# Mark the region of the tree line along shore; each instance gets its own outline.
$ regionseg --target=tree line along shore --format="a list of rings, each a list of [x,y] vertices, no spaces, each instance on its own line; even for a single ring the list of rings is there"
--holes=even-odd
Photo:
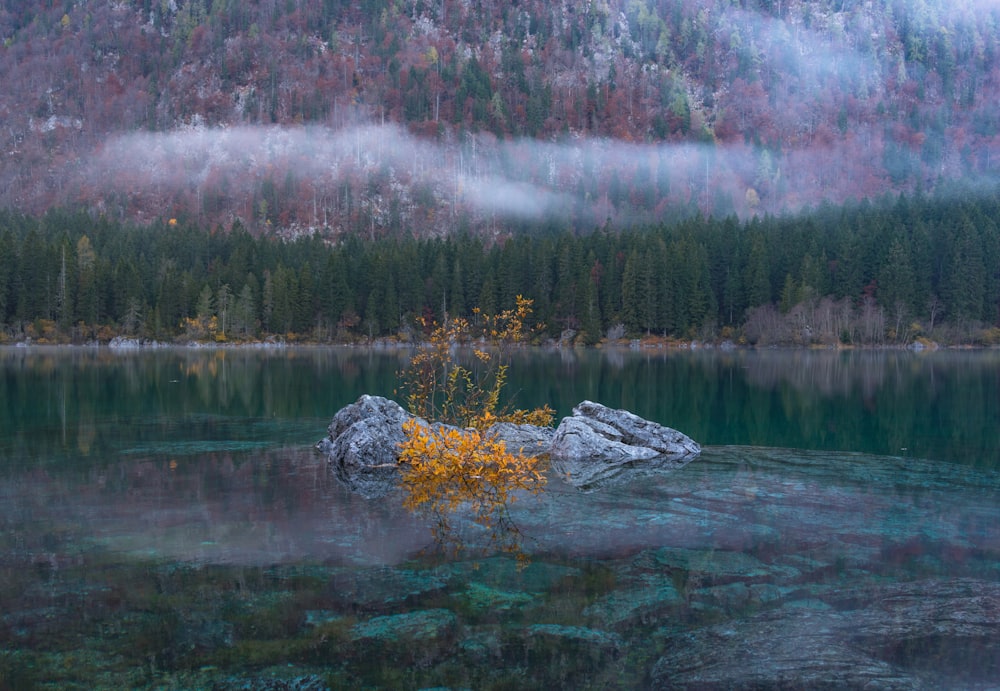
[[[607,340],[633,340],[729,342],[737,345],[902,346],[918,343],[982,346],[1000,345],[1000,200],[994,195],[955,194],[935,197],[907,196],[843,206],[822,206],[805,215],[749,219],[696,217],[669,224],[619,231],[607,226],[579,235],[549,223],[510,229],[490,239],[463,232],[436,239],[390,238],[372,241],[349,237],[334,244],[311,235],[291,240],[253,235],[236,221],[230,229],[210,229],[172,219],[139,226],[72,210],[56,210],[39,217],[0,211],[0,342],[67,343],[107,342],[117,337],[162,341],[347,343],[420,340],[422,326],[450,318],[497,314],[523,295],[532,298],[540,339],[591,345]]]

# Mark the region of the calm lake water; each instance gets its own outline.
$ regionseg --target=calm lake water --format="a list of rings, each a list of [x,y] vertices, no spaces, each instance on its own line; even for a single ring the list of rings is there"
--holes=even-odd
[[[528,351],[516,354],[509,385],[519,408],[551,403],[561,418],[585,398],[628,410],[684,432],[704,445],[703,454],[680,470],[638,466],[584,492],[551,476],[545,493],[514,505],[531,563],[521,571],[511,558],[482,551],[488,543],[472,523],[458,525],[468,549],[454,555],[436,550],[427,522],[404,511],[399,494],[369,501],[342,486],[313,447],[338,409],[365,393],[391,396],[409,352],[365,349],[159,350],[0,348],[0,689],[126,688],[203,689],[444,688],[998,688],[1000,661],[1000,352],[634,351]]]

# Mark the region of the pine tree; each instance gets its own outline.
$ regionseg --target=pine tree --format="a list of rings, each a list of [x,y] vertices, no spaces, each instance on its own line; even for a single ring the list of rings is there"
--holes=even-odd
[[[914,274],[908,249],[899,238],[895,238],[890,246],[886,262],[881,268],[878,279],[878,297],[880,302],[890,313],[897,312],[909,314],[915,302],[914,295]]]
[[[984,290],[986,275],[981,241],[972,224],[967,218],[962,218],[959,222],[953,238],[942,289],[944,301],[952,319],[977,321],[983,318]]]
[[[743,282],[747,292],[747,305],[751,308],[772,303],[772,290],[770,280],[770,267],[768,250],[766,240],[762,232],[756,232],[752,239]]]
[[[633,250],[626,259],[622,275],[621,287],[622,303],[622,321],[627,331],[631,333],[637,333],[644,320],[641,311],[646,305],[645,297],[641,293],[640,285],[639,258],[638,253]]]
[[[68,275],[66,245],[61,243],[60,248],[60,266],[57,280],[56,299],[56,319],[60,329],[64,331],[70,326],[72,315],[72,310],[71,297],[69,293],[69,288],[70,280]]]
[[[99,293],[97,271],[97,256],[87,235],[83,235],[77,242],[76,249],[78,284],[76,294],[76,318],[90,326],[96,326],[99,322],[100,310]]]
[[[262,326],[265,332],[269,333],[273,332],[274,324],[275,293],[274,286],[274,280],[270,271],[265,268],[264,275],[264,285],[262,291]]]
[[[0,327],[10,323],[13,302],[12,287],[14,283],[14,277],[19,274],[18,259],[16,255],[14,239],[10,231],[5,229],[0,234]]]
[[[246,338],[254,338],[256,331],[256,309],[254,293],[250,283],[245,283],[236,300],[232,313],[232,330],[234,334]]]
[[[233,302],[233,293],[228,283],[224,283],[217,289],[214,303],[215,309],[215,315],[218,320],[219,331],[224,339],[230,331],[231,325]]]

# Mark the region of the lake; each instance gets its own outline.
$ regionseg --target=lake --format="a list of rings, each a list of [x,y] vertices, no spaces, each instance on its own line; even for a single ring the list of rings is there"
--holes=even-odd
[[[368,501],[340,483],[314,448],[335,412],[365,392],[392,397],[407,350],[332,348],[126,350],[30,347],[0,349],[0,689],[254,689],[809,688],[996,688],[1000,662],[1000,352],[532,350],[515,353],[508,388],[520,408],[550,403],[561,418],[583,399],[627,409],[688,434],[703,445],[703,454],[680,469],[638,465],[584,491],[551,476],[545,491],[512,507],[530,562],[523,569],[508,555],[494,554],[475,524],[456,518],[466,550],[437,550],[427,521],[405,511],[399,494]]]

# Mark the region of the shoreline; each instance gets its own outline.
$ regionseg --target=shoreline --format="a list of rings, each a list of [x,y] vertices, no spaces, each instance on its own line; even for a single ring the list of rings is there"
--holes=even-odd
[[[769,344],[763,346],[740,344],[729,341],[718,343],[695,340],[691,341],[624,339],[617,341],[605,341],[592,345],[569,344],[553,340],[543,343],[519,345],[517,348],[563,351],[622,351],[645,352],[719,351],[726,352],[749,351],[807,351],[830,352],[863,351],[888,351],[922,353],[945,351],[983,351],[1000,350],[1000,345],[950,344],[934,342],[915,341],[905,345],[888,344],[876,345]],[[276,340],[233,342],[196,341],[172,342],[120,337],[106,342],[66,343],[41,342],[28,340],[0,344],[0,349],[97,349],[120,352],[164,350],[251,350],[263,351],[276,350],[343,349],[408,350],[430,345],[423,341],[404,342],[393,339],[376,339],[370,342],[330,343]]]

